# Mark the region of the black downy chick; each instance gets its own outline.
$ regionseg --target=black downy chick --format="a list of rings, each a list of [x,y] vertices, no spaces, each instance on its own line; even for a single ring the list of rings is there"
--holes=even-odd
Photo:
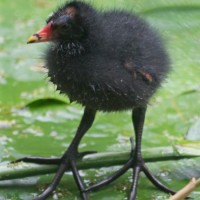
[[[116,179],[132,167],[133,171],[133,178],[129,200],[136,200],[136,190],[140,172],[143,171],[151,182],[161,190],[173,194],[174,192],[163,185],[150,173],[142,157],[141,152],[142,131],[144,123],[146,108],[150,97],[154,94],[165,78],[170,68],[168,57],[164,48],[161,40],[157,34],[144,20],[133,14],[123,11],[111,11],[101,12],[96,10],[85,2],[73,1],[59,8],[47,21],[47,25],[37,33],[30,37],[28,43],[52,41],[45,55],[46,67],[51,81],[56,85],[58,90],[67,95],[71,101],[75,101],[81,104],[85,107],[84,113],[82,119],[72,142],[61,159],[26,158],[21,160],[28,162],[34,162],[42,164],[47,163],[56,163],[59,165],[58,170],[50,186],[39,196],[34,199],[41,200],[46,199],[53,191],[58,184],[66,169],[71,167],[76,182],[81,194],[81,198],[85,200],[88,199],[88,192],[99,188],[108,184]],[[107,112],[127,110],[132,108],[132,117],[135,133],[136,146],[129,161],[118,171],[112,176],[86,189],[76,166],[76,159],[78,155],[78,146],[83,136],[92,125],[97,111],[103,111]]]

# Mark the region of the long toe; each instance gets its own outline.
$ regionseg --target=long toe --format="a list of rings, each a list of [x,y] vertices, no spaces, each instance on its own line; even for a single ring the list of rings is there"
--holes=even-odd
[[[81,198],[84,200],[89,200],[88,194],[85,192],[81,192]]]
[[[23,157],[25,158],[21,158],[16,160],[10,163],[24,162],[28,163],[43,164],[56,165],[60,164],[61,160],[60,158],[51,158],[35,157]]]
[[[101,188],[102,187],[106,186],[120,177],[129,169],[132,163],[132,160],[129,160],[126,164],[112,175],[101,181],[91,186],[86,189],[85,188],[85,192],[97,190]]]
[[[143,167],[143,169],[142,170],[150,181],[152,182],[152,184],[162,191],[166,193],[174,194],[177,193],[173,190],[172,190],[163,184],[153,175],[152,174],[149,170],[147,166],[146,166],[144,162]]]
[[[133,171],[132,184],[130,193],[129,198],[129,200],[135,200],[137,195],[137,189],[138,185],[139,177],[140,172],[144,172],[144,173],[146,176],[150,181],[155,186],[160,190],[167,193],[173,194],[177,193],[176,192],[172,190],[163,184],[153,176],[147,167],[144,161],[141,159],[140,161],[136,160],[135,159],[135,164],[133,161]]]
[[[132,182],[131,189],[129,197],[129,200],[134,200],[136,199],[137,191],[137,187],[139,179],[139,175],[141,170],[141,165],[135,165],[133,168],[133,173]]]

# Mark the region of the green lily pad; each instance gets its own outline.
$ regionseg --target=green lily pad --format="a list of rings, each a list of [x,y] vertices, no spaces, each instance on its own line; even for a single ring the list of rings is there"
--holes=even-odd
[[[74,104],[70,105],[67,97],[55,91],[55,87],[48,83],[46,72],[34,69],[41,63],[42,52],[46,45],[26,45],[26,41],[29,36],[43,26],[46,18],[58,5],[58,1],[32,0],[26,1],[22,0],[14,1],[0,0],[0,22],[1,26],[0,33],[0,161],[14,160],[18,158],[31,155],[36,156],[60,156],[70,144],[80,120],[83,111],[82,107]],[[199,87],[199,74],[200,28],[200,0],[181,0],[177,1],[171,0],[156,0],[152,1],[146,0],[128,0],[124,1],[118,0],[86,0],[100,9],[118,8],[136,12],[149,21],[152,26],[158,29],[165,41],[170,56],[173,69],[167,80],[150,103],[145,125],[143,141],[143,149],[149,149],[153,151],[155,147],[160,148],[170,146],[169,151],[178,145],[178,152],[182,150],[181,145],[188,145],[188,151],[199,145],[199,141],[193,141],[198,139],[200,98]],[[99,113],[93,126],[84,138],[80,146],[80,151],[97,150],[98,152],[119,151],[130,151],[131,146],[129,138],[133,136],[133,130],[130,111],[121,113]],[[153,173],[172,188],[179,189],[183,187],[192,176],[199,176],[199,160],[194,158],[178,161],[156,162],[156,157],[154,162],[149,163]],[[53,175],[0,182],[0,199],[23,200],[31,199],[45,188],[51,182]],[[99,200],[106,199],[125,199],[129,193],[131,172],[129,172],[108,187],[90,194],[90,198]],[[66,174],[56,191],[50,199],[77,199],[79,195],[71,174]],[[168,199],[169,195],[164,194],[153,187],[145,177],[141,176],[138,193],[138,200],[155,200]],[[115,171],[116,167],[93,169],[81,172],[87,184],[95,182]],[[191,195],[195,199],[200,199],[200,194],[198,189]],[[160,154],[165,155],[170,152],[166,151],[165,154]]]

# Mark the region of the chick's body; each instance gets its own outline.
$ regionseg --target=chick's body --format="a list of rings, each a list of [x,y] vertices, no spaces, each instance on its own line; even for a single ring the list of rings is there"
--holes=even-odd
[[[159,86],[161,82],[165,77],[169,69],[169,65],[167,55],[159,38],[155,32],[142,20],[135,15],[120,11],[98,12],[90,7],[80,7],[78,12],[82,13],[80,25],[85,29],[85,34],[83,38],[75,40],[71,39],[65,41],[61,40],[56,40],[48,49],[46,55],[46,66],[49,70],[49,76],[51,81],[57,85],[57,89],[68,95],[71,101],[76,101],[84,106],[90,107],[96,110],[109,111],[115,111],[127,109],[132,109],[133,107],[145,105]]]

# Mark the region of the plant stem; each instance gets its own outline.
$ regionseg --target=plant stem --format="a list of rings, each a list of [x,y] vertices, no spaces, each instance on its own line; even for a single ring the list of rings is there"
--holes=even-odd
[[[0,180],[7,180],[26,177],[53,173],[57,170],[57,165],[42,165],[30,163],[19,162],[17,163],[0,163]],[[77,165],[78,169],[87,169],[105,167],[120,165],[122,165],[127,162],[130,157],[130,152],[114,152],[110,153],[97,153],[84,156],[82,159],[77,160]],[[147,149],[143,151],[143,155],[146,162],[155,162],[160,161],[175,160],[188,158],[199,157],[200,153],[197,149],[193,148],[193,149],[181,146],[177,146],[175,147],[169,147],[155,148]],[[70,169],[66,170],[69,171]]]
[[[187,197],[188,197],[190,193],[194,191],[199,185],[200,187],[200,179],[196,180],[195,178],[192,178],[190,182],[183,188],[174,195],[172,197],[171,196],[169,200],[183,200]]]

